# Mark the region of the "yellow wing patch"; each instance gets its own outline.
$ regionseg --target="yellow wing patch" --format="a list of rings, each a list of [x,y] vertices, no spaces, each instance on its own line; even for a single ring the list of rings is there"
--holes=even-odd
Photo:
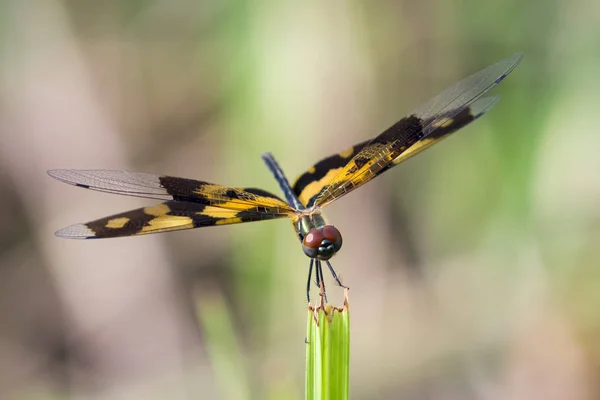
[[[300,194],[299,199],[303,204],[308,204],[311,198],[315,196],[320,192],[322,188],[326,186],[331,180],[334,177],[340,172],[341,168],[334,169],[330,169],[325,176],[318,180],[313,181],[305,186]]]
[[[106,224],[106,227],[112,229],[118,229],[122,228],[129,222],[129,218],[123,217],[119,218],[110,219]]]
[[[202,211],[197,214],[202,215],[209,217],[222,219],[223,218],[232,218],[236,217],[239,213],[237,210],[225,209],[217,207],[211,206],[206,206]]]
[[[154,206],[142,208],[145,215],[153,217],[147,221],[145,225],[141,227],[140,232],[134,233],[138,235],[143,234],[153,233],[157,231],[162,231],[186,229],[193,228],[193,220],[188,216],[172,215],[168,214],[172,211],[168,204],[165,203]],[[105,228],[109,228],[108,224]]]
[[[305,173],[298,177],[293,186],[294,193],[298,196],[299,200],[307,207],[311,207],[314,201],[323,188],[329,184],[332,178],[336,176],[348,162],[348,159],[362,150],[369,141],[365,141],[354,146],[342,152],[332,155],[321,160],[313,166],[308,169]]]

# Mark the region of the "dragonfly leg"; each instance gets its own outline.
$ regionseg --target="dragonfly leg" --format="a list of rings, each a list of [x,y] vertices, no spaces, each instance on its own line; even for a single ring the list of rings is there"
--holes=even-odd
[[[314,282],[316,286],[320,288],[320,283],[319,264],[319,260],[316,260],[315,258],[315,280]]]
[[[308,277],[306,291],[307,299],[310,304],[310,287],[312,274],[314,262],[314,259],[311,258],[310,263]]]
[[[336,273],[331,264],[328,260],[326,262],[329,269],[333,277],[339,286],[343,288],[348,289],[348,287],[342,284]]]
[[[317,259],[316,263],[316,267],[317,275],[319,276],[318,280],[319,282],[319,286],[323,296],[325,303],[327,303],[328,302],[326,292],[323,274],[322,265],[321,261]]]

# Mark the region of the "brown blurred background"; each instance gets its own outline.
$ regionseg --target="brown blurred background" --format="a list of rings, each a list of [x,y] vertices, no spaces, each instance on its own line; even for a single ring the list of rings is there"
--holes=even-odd
[[[56,229],[145,205],[153,202],[80,190],[51,180],[44,171],[53,168],[123,169],[196,178],[232,186],[253,186],[280,193],[259,154],[272,151],[292,180],[319,159],[373,136],[451,83],[516,52],[524,51],[524,62],[495,90],[503,100],[486,116],[453,137],[327,208],[327,216],[344,234],[344,248],[333,263],[351,289],[352,330],[351,395],[353,399],[551,399],[588,400],[600,398],[600,141],[597,121],[600,98],[600,2],[593,0],[518,1],[442,0],[296,2],[164,0],[2,0],[0,8],[0,399],[302,399],[304,387],[305,283],[308,263],[287,220],[101,241],[67,241],[52,236]],[[343,294],[330,283],[330,301],[340,304]]]

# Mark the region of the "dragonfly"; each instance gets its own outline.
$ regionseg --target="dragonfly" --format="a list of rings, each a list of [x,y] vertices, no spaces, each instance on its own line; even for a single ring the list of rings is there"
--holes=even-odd
[[[47,171],[50,176],[62,182],[84,188],[102,192],[159,200],[160,204],[140,208],[80,224],[71,225],[54,233],[59,237],[73,239],[91,239],[133,236],[197,228],[286,218],[291,220],[304,252],[310,259],[306,292],[309,303],[313,269],[315,273],[315,284],[324,292],[323,264],[326,264],[337,285],[345,288],[329,261],[342,247],[342,235],[336,227],[325,220],[322,209],[390,169],[423,151],[482,116],[499,100],[497,96],[484,96],[490,89],[502,81],[521,61],[522,54],[518,53],[487,67],[452,85],[372,139],[361,142],[346,150],[320,160],[297,178],[291,186],[283,171],[271,153],[262,154],[262,158],[283,191],[285,200],[267,191],[256,188],[233,188],[198,180],[162,175],[115,170],[99,170],[57,169]]]

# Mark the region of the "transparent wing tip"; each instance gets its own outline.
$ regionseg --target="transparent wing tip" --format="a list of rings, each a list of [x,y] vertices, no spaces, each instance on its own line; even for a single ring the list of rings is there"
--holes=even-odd
[[[74,224],[55,232],[55,236],[62,238],[73,239],[86,239],[95,238],[95,235],[93,231],[89,229],[86,225],[82,224]]]
[[[518,52],[507,58],[507,60],[514,60],[514,62],[518,62],[517,63],[521,61],[523,57],[523,52]]]
[[[46,171],[49,176],[56,179],[59,179],[61,169],[52,169],[52,170],[48,170]]]
[[[61,182],[62,182],[73,185],[76,184],[69,179],[69,174],[70,170],[64,169],[53,169],[51,170],[47,170],[47,174],[51,177]]]
[[[509,65],[505,72],[501,75],[495,80],[494,84],[498,84],[501,81],[517,67],[521,61],[523,57],[523,53],[519,52],[503,60],[496,64],[496,65],[500,66]]]

